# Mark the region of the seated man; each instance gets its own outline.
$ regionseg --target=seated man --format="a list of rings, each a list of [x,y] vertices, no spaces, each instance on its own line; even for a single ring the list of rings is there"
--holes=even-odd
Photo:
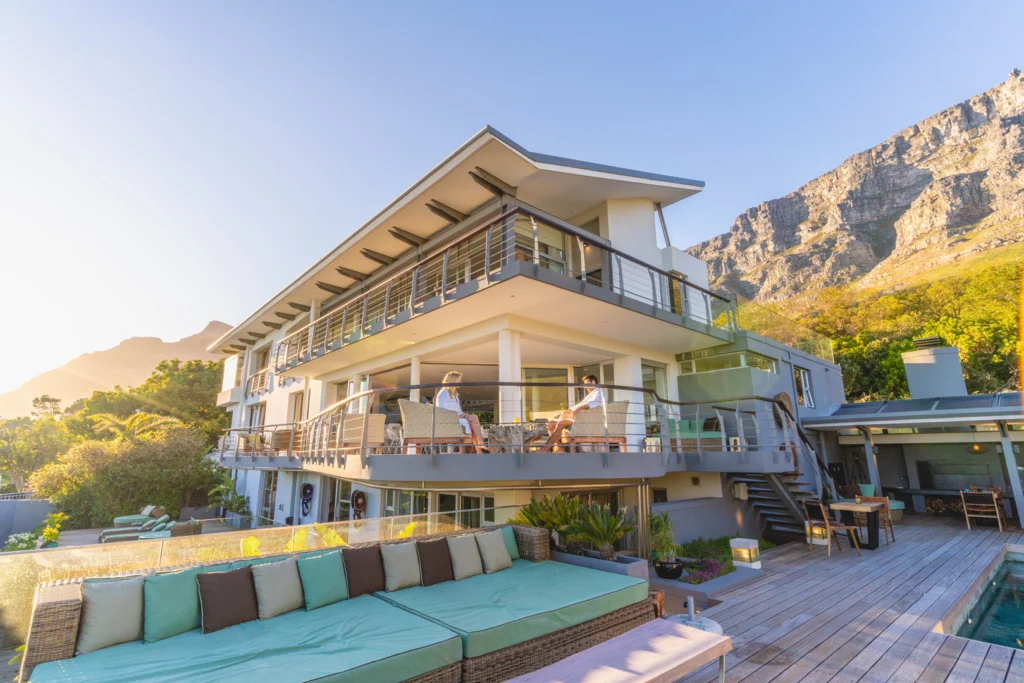
[[[564,431],[572,425],[580,411],[601,407],[603,403],[603,396],[601,388],[595,386],[580,402],[563,411],[557,423],[549,423],[548,427],[550,435],[546,444],[540,451],[550,451],[554,445],[560,443]],[[595,385],[599,382],[595,375],[587,375],[582,380],[585,385]]]

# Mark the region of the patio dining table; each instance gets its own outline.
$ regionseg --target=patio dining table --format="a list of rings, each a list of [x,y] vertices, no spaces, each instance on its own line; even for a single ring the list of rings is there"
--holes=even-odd
[[[857,532],[858,542],[861,549],[872,550],[877,549],[879,544],[879,511],[885,507],[885,503],[877,502],[873,503],[865,502],[843,501],[830,504],[830,509],[839,511],[844,524],[856,528],[854,513],[861,513],[866,515],[868,536],[866,544],[862,539],[858,528]],[[853,547],[852,538],[849,544]]]

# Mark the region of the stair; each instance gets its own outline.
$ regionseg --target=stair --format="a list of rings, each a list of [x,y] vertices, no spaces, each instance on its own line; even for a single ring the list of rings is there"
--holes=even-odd
[[[790,537],[796,534],[802,538],[805,534],[803,517],[795,515],[790,507],[777,492],[765,475],[755,473],[729,474],[732,483],[746,483],[748,490],[748,500],[760,514],[764,525],[764,533],[771,535],[780,535]],[[777,475],[798,505],[802,500],[814,498],[815,494],[806,483],[802,481],[799,473],[793,472]]]

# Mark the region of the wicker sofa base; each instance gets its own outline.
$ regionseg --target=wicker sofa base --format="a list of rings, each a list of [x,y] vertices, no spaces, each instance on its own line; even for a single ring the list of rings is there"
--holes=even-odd
[[[409,680],[405,683],[459,683],[461,679],[462,667],[462,662],[456,662],[418,677]]]
[[[653,599],[649,598],[641,602],[610,613],[599,618],[484,655],[462,660],[462,683],[498,683],[533,672],[600,643],[622,634],[656,618]]]

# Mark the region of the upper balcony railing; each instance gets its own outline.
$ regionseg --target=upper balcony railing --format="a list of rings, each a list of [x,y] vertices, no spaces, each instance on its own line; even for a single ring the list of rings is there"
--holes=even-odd
[[[524,208],[516,208],[430,252],[425,257],[366,290],[338,303],[331,311],[280,341],[274,361],[279,373],[431,310],[500,279],[503,267],[519,261],[584,283],[584,293],[591,286],[621,297],[644,305],[657,314],[685,325],[686,320],[730,332],[736,328],[735,309],[730,300],[611,247],[604,239],[571,225],[556,221]]]
[[[269,368],[265,368],[249,376],[246,382],[245,392],[247,396],[252,396],[267,390],[269,386]]]
[[[735,311],[739,328],[756,333],[830,362],[834,362],[833,344],[831,339],[807,327],[740,295],[734,295],[737,303]]]

